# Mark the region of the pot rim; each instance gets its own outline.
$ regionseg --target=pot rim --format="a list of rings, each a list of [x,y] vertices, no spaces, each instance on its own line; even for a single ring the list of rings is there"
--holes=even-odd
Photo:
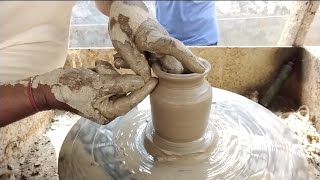
[[[211,65],[207,60],[200,58],[199,57],[200,63],[201,61],[205,68],[205,70],[204,72],[200,74],[201,73],[180,74],[175,74],[167,73],[161,70],[161,68],[159,64],[158,63],[154,63],[152,67],[153,72],[160,78],[170,79],[177,80],[183,79],[186,80],[195,79],[204,77],[208,74],[211,69]]]

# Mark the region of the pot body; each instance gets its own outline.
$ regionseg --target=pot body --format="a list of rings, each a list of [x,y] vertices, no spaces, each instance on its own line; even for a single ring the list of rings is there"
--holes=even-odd
[[[212,88],[205,78],[211,68],[210,64],[206,61],[204,61],[206,71],[202,74],[169,74],[162,71],[158,65],[153,66],[154,73],[159,77],[159,83],[150,96],[151,109],[153,126],[157,135],[167,141],[179,143],[190,142],[199,140],[204,134],[207,128],[212,99]]]

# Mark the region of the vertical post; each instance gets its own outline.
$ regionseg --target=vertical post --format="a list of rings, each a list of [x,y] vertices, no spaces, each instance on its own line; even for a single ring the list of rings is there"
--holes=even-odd
[[[308,31],[313,20],[320,3],[320,1],[314,1],[311,0],[307,1],[294,1],[290,11],[290,13],[277,45],[280,46],[299,46],[303,45],[306,35]]]

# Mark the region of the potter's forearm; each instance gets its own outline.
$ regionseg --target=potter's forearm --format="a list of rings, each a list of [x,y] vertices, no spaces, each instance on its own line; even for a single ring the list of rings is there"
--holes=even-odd
[[[99,11],[107,16],[109,16],[110,12],[110,8],[113,1],[114,1],[116,0],[102,1],[96,1],[98,0],[95,1],[96,5],[96,6]],[[145,7],[145,5],[143,1],[130,1],[129,0],[130,4],[134,4],[138,6],[142,6]]]
[[[0,88],[0,127],[2,127],[19,120],[36,113],[36,112],[31,105],[28,97],[27,86],[22,84],[17,84],[13,85],[7,84],[9,85],[1,85]],[[34,89],[33,93],[35,102],[36,102],[39,109],[45,109],[45,100],[41,95],[41,94],[38,89]]]
[[[27,81],[21,81],[21,83],[16,83],[6,84],[0,85],[0,127],[2,127],[17,121],[34,114],[40,111],[52,109],[68,110],[72,111],[72,109],[64,104],[56,100],[51,92],[49,87],[43,86],[43,85],[36,88],[32,88],[32,93],[35,105],[36,105],[37,109],[35,109],[30,100],[30,92],[28,95],[28,86]]]

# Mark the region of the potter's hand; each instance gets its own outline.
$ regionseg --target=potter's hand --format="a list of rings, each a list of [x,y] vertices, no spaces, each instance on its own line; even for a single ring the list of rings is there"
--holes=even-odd
[[[174,62],[177,60],[181,62],[183,66],[193,72],[200,73],[204,72],[204,68],[193,53],[179,41],[169,36],[169,35],[166,31],[148,11],[148,10],[144,3],[140,1],[113,1],[110,8],[109,21],[109,33],[114,47],[119,54],[119,57],[114,64],[122,64],[126,64],[131,69],[146,80],[150,78],[150,69],[143,53],[148,52],[156,54],[157,58],[166,63],[160,63],[167,69],[173,69],[173,70],[181,68],[181,64],[178,62]],[[119,62],[121,58],[126,62]],[[168,57],[164,58],[164,55],[171,55]]]
[[[49,102],[51,108],[67,110],[73,112],[90,119],[100,124],[106,124],[115,118],[128,112],[129,111],[140,102],[153,90],[157,83],[157,79],[153,78],[149,79],[145,84],[141,76],[133,75],[121,75],[116,71],[112,67],[110,64],[104,61],[97,61],[94,70],[76,68],[66,69],[60,68],[45,74],[34,77],[33,82],[33,87],[39,85],[44,86],[44,92],[48,92],[48,88],[50,93],[45,93]]]

